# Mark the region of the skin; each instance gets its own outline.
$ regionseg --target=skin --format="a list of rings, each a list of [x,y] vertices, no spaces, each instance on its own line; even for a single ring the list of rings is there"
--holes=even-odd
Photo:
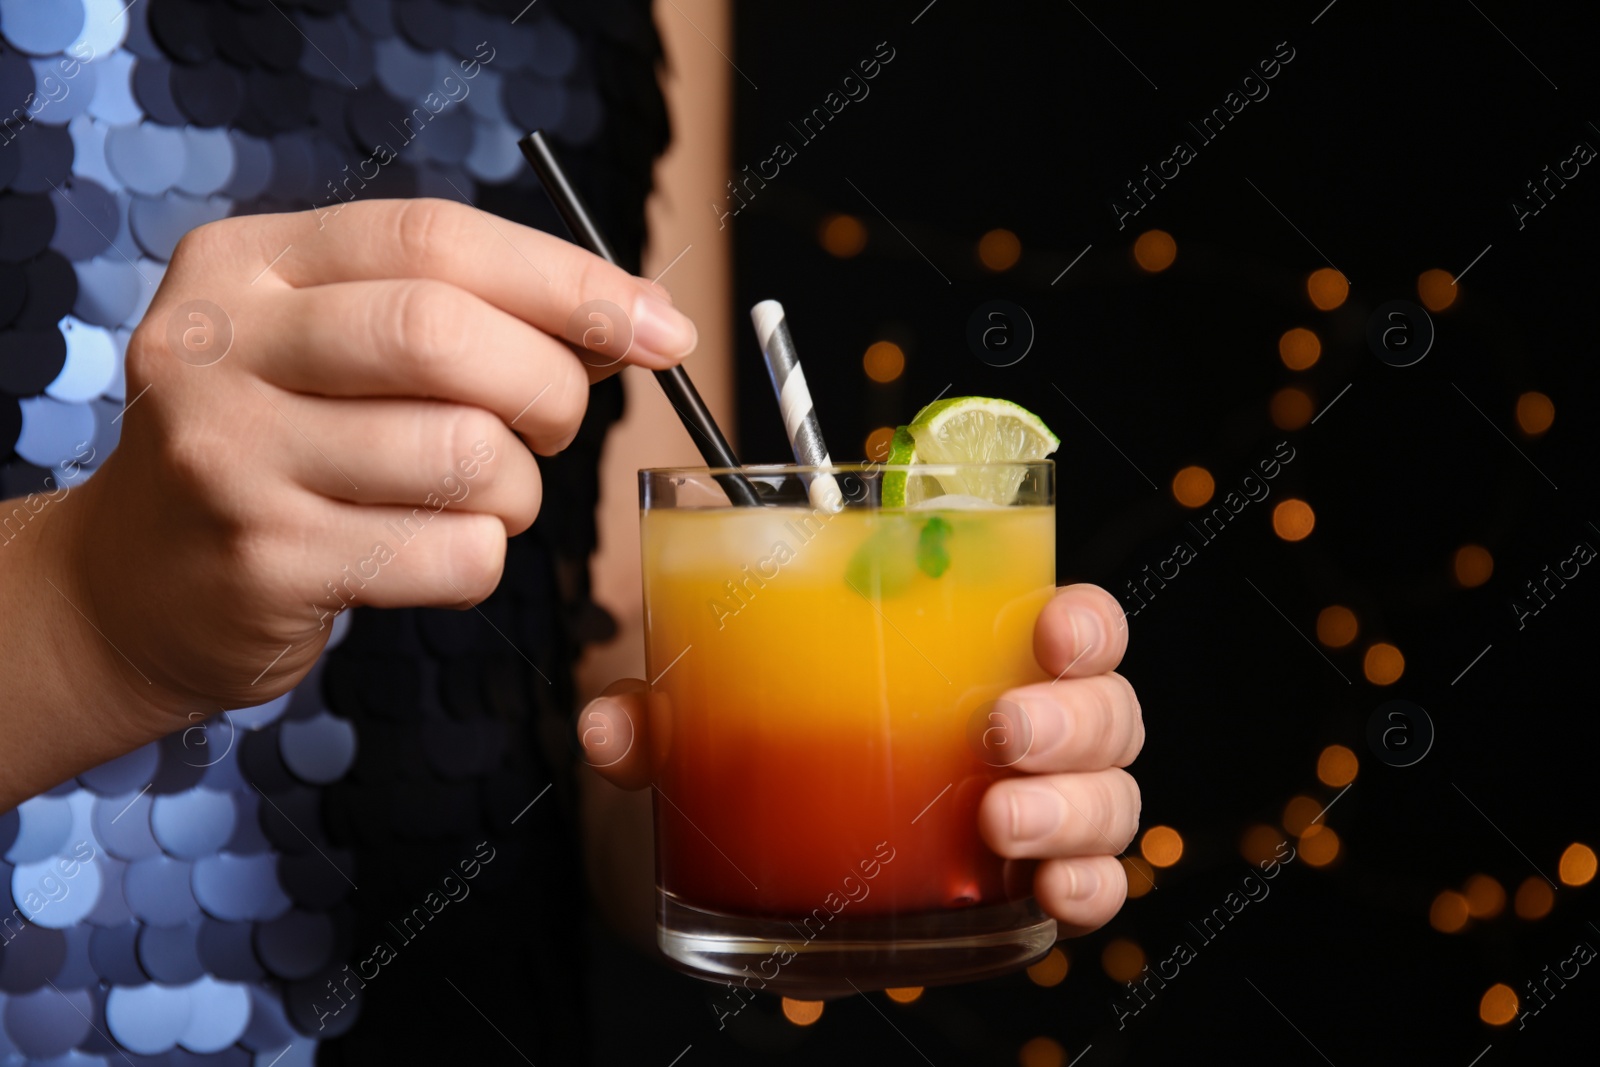
[[[1127,626],[1114,597],[1096,586],[1079,584],[1061,588],[1040,613],[1034,631],[1034,654],[1040,666],[1058,680],[1015,688],[1003,697],[1021,706],[1034,731],[1030,752],[1011,769],[1024,773],[991,784],[979,807],[978,828],[984,842],[1001,857],[1039,861],[1034,876],[1035,896],[1044,910],[1058,921],[1064,938],[1088,933],[1111,920],[1127,898],[1126,875],[1117,857],[1132,842],[1139,824],[1140,796],[1136,781],[1124,770],[1137,756],[1145,737],[1140,705],[1131,685],[1115,670],[1127,648]],[[650,783],[646,682],[627,678],[612,684],[577,716],[577,730],[587,761],[600,777],[620,789],[639,790]]]
[[[555,237],[448,201],[420,200],[355,202],[328,220],[309,212],[228,219],[198,228],[183,238],[126,355],[127,406],[119,446],[90,480],[42,507],[0,551],[1,734],[8,742],[0,769],[0,811],[77,773],[229,708],[259,705],[291,689],[317,661],[340,605],[471,607],[499,584],[507,538],[532,524],[542,499],[534,452],[551,455],[574,439],[592,382],[628,365],[669,368],[694,349],[698,333],[663,290]],[[593,300],[610,301],[632,319],[633,345],[618,362],[603,331],[567,334],[574,310]],[[402,544],[389,529],[421,507],[427,524],[370,578],[340,596],[327,588],[373,557],[375,543]],[[218,361],[203,342],[223,325],[189,318],[189,303],[211,301],[231,325],[232,345]],[[441,509],[445,476],[469,492]],[[468,480],[461,463],[479,464]]]

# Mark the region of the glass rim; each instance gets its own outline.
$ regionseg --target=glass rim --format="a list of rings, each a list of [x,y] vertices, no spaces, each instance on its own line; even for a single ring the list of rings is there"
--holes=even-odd
[[[1020,460],[977,462],[890,464],[868,460],[824,465],[784,464],[747,464],[735,467],[715,467],[691,466],[640,468],[637,473],[641,477],[680,476],[714,477],[735,474],[763,477],[814,474],[856,474],[878,472],[890,472],[914,474],[932,474],[999,469],[1049,469],[1055,467],[1055,461],[1049,458],[1038,460]]]

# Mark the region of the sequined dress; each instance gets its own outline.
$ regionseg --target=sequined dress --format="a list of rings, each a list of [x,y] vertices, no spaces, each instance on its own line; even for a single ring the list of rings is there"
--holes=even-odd
[[[0,1063],[262,1065],[584,1061],[580,930],[585,904],[576,830],[572,666],[583,642],[607,637],[612,622],[588,597],[599,446],[622,408],[616,380],[595,387],[581,435],[561,457],[540,461],[546,499],[535,527],[510,542],[502,586],[475,611],[357,609],[340,616],[331,648],[291,694],[181,732],[69,781],[0,818]],[[362,175],[360,195],[466,199],[511,219],[563,232],[514,145],[526,129],[549,129],[624,263],[636,271],[651,164],[667,141],[666,114],[654,73],[661,53],[647,3],[630,0],[460,0],[0,0],[0,426],[6,542],[26,532],[28,494],[75,485],[114,449],[126,396],[121,357],[183,232],[225,215],[340,206]]]

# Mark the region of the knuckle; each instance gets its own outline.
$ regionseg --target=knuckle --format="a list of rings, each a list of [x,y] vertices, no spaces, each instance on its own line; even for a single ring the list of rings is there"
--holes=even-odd
[[[394,220],[394,231],[403,266],[415,268],[437,256],[441,249],[455,246],[460,236],[463,218],[461,206],[445,200],[430,198],[417,198],[401,202]]]
[[[589,383],[580,361],[570,356],[562,356],[551,389],[551,419],[561,431],[561,440],[578,430],[586,412],[589,395]]]
[[[426,382],[448,377],[452,368],[466,348],[466,335],[471,316],[464,313],[458,294],[446,283],[428,279],[412,279],[392,288],[388,306],[381,308],[382,321],[388,333],[389,348],[409,365],[409,369]]]

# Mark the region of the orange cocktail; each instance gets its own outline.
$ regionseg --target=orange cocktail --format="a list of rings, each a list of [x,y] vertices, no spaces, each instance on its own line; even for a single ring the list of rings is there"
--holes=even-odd
[[[976,809],[985,790],[1026,747],[1018,719],[997,702],[1006,689],[1047,678],[1033,660],[1032,626],[1054,588],[1054,523],[1049,462],[1012,465],[1025,472],[1015,505],[993,506],[928,490],[914,509],[877,506],[885,471],[870,466],[835,474],[852,505],[834,514],[797,502],[758,508],[727,507],[706,471],[644,472],[643,555],[662,942],[669,955],[696,971],[732,975],[757,959],[763,985],[774,990],[826,990],[847,972],[857,984],[925,984],[1009,968],[1047,949],[1055,931],[1028,897],[1029,886],[978,838]],[[769,482],[798,489],[798,477]]]

